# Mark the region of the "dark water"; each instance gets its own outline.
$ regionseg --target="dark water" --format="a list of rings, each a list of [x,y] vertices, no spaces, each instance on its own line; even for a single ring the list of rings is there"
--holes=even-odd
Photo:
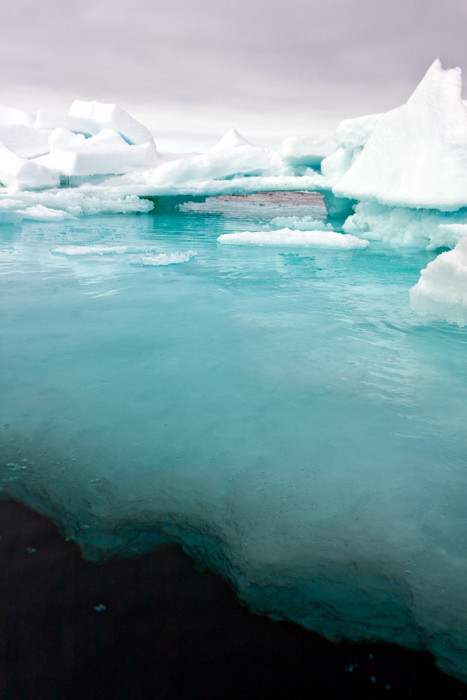
[[[10,502],[0,502],[0,697],[4,700],[43,700],[129,698],[203,698],[215,700],[222,698],[399,698],[452,700],[467,697],[465,686],[436,670],[430,655],[406,651],[392,645],[336,645],[298,627],[251,614],[243,608],[225,583],[209,572],[200,572],[178,546],[171,545],[132,561],[119,561],[100,566],[84,561],[73,542],[66,542],[50,522],[21,505]]]

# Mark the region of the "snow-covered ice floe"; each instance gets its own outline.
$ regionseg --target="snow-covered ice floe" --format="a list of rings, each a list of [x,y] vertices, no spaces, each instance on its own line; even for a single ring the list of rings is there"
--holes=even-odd
[[[336,249],[359,249],[368,247],[368,241],[349,234],[342,234],[334,231],[320,230],[293,230],[285,228],[273,231],[245,231],[222,235],[217,238],[220,243],[231,245],[246,245],[280,247],[310,247]]]

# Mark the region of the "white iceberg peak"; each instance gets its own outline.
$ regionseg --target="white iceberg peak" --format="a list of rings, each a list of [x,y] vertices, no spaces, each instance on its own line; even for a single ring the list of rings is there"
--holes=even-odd
[[[233,127],[231,127],[214,146],[210,148],[210,152],[214,152],[222,150],[227,150],[232,148],[236,148],[242,146],[249,146],[253,147],[255,146],[244,137]]]
[[[438,58],[430,67],[421,82],[405,104],[382,115],[376,119],[368,139],[362,151],[333,188],[334,194],[360,200],[374,201],[393,206],[402,206],[446,210],[456,210],[467,205],[467,111],[461,99],[461,72],[459,68],[444,70]]]

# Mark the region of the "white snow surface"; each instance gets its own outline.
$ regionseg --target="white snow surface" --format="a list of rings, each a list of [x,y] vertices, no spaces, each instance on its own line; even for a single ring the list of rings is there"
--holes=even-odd
[[[227,150],[241,146],[254,146],[233,127],[231,127],[215,145],[209,149],[211,153],[212,152]]]
[[[443,252],[422,271],[419,281],[410,291],[410,304],[418,312],[426,314],[463,326],[467,326],[467,225],[462,226],[464,236],[459,241],[453,250]]]
[[[283,160],[293,166],[304,166],[314,168],[318,168],[325,157],[331,155],[336,149],[336,143],[332,135],[323,136],[317,135],[304,135],[302,136],[295,136],[286,138],[282,143],[281,152]]]
[[[119,106],[112,103],[108,104],[95,101],[88,102],[79,100],[75,100],[72,104],[69,110],[69,117],[76,119],[86,127],[90,129],[91,133],[97,133],[103,128],[109,127],[121,135],[128,143],[136,145],[141,145],[148,142],[154,143],[153,137],[150,131]]]
[[[345,231],[369,240],[379,241],[393,248],[408,248],[434,250],[445,247],[452,248],[465,233],[464,228],[460,228],[455,224],[462,224],[466,219],[466,212],[455,212],[448,215],[436,210],[419,210],[402,207],[389,207],[373,202],[360,202],[355,208],[355,213],[347,218],[343,227]]]
[[[270,247],[302,247],[307,248],[311,247],[335,249],[359,249],[368,247],[368,241],[359,238],[350,234],[342,234],[334,231],[324,230],[294,230],[285,228],[273,231],[245,231],[222,235],[217,238],[220,243],[231,245],[248,245]]]
[[[371,133],[362,150],[349,169],[338,180],[332,189],[336,195],[359,200],[377,201],[386,205],[436,209],[451,211],[467,206],[467,112],[461,97],[461,72],[459,68],[444,70],[436,59],[406,104],[375,118]],[[343,141],[354,149],[356,144],[360,144],[367,137],[352,139],[352,129],[347,129]]]

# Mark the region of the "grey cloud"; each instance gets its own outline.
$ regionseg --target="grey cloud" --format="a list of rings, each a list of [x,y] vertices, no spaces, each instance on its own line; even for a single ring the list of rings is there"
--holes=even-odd
[[[326,0],[289,0],[285,1],[243,0],[228,3],[217,0],[132,0],[82,0],[79,4],[63,0],[44,0],[40,3],[24,0],[7,1],[0,11],[0,32],[4,88],[74,93],[78,96],[142,104],[173,103],[181,107],[218,105],[257,114],[273,109],[283,114],[308,110],[342,114],[385,109],[406,98],[433,59],[439,56],[446,65],[467,65],[467,45],[464,38],[467,21],[464,0],[453,0],[443,6],[436,0]]]

